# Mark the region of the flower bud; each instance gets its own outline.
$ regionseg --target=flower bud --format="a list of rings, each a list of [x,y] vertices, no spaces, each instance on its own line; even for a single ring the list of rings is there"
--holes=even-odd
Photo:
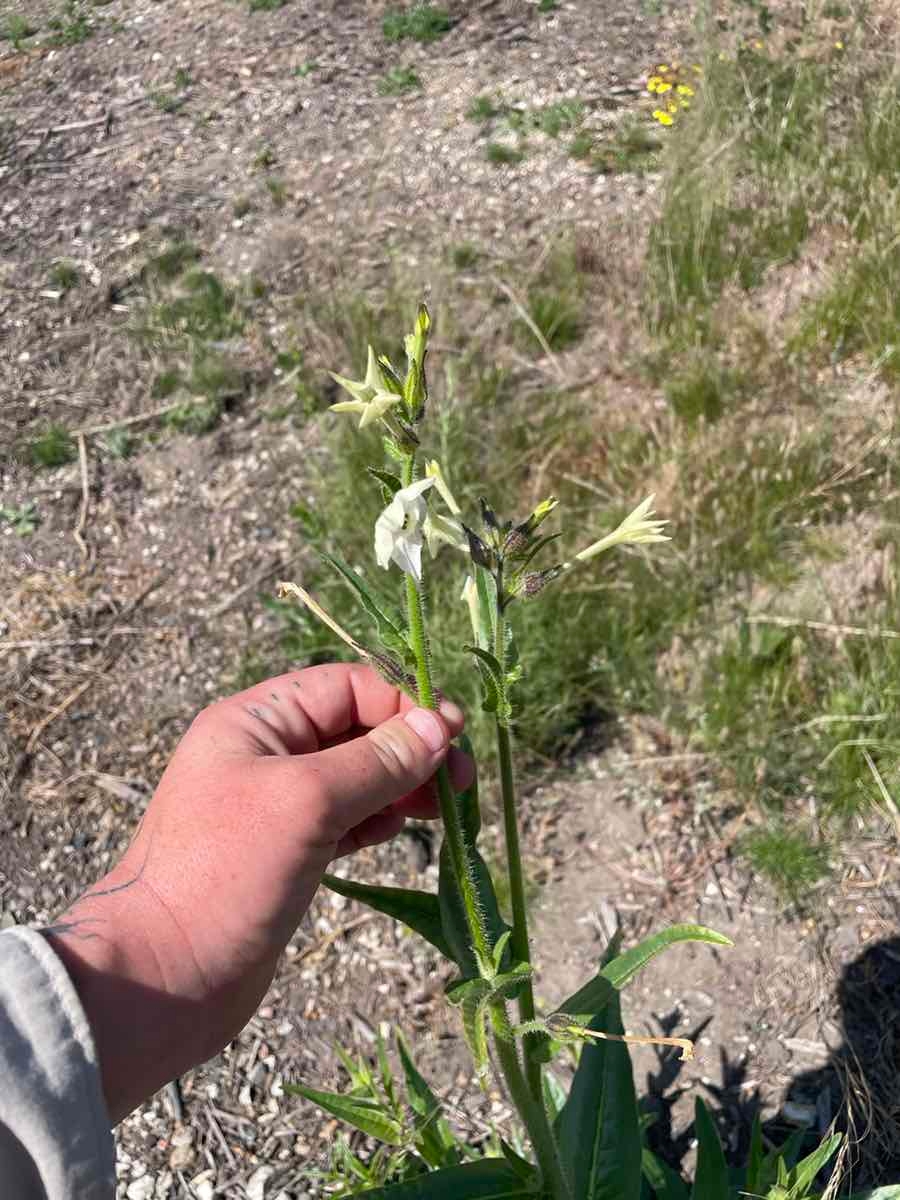
[[[532,598],[539,594],[544,588],[561,574],[563,568],[558,565],[543,571],[526,573],[522,580],[521,594],[526,598]]]
[[[477,534],[463,524],[463,529],[468,541],[470,557],[475,565],[491,569],[493,564],[493,554]]]
[[[521,556],[529,549],[530,543],[530,539],[523,531],[522,526],[515,526],[507,535],[503,543],[502,552],[505,557],[515,558]]]

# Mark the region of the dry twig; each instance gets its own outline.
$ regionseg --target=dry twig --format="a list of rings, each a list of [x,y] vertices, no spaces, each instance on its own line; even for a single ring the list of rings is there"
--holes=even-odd
[[[81,501],[78,518],[73,534],[75,540],[85,561],[91,557],[84,535],[90,498],[87,452],[85,434],[77,433],[77,439],[81,484]]]

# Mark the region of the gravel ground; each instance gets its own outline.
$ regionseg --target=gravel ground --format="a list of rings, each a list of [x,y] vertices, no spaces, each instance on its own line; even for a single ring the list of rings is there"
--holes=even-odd
[[[622,272],[653,206],[655,177],[596,173],[568,155],[566,140],[533,133],[522,164],[496,168],[485,160],[485,140],[511,140],[501,121],[485,131],[465,116],[473,97],[486,92],[523,111],[577,96],[588,128],[603,132],[647,103],[641,92],[648,65],[679,50],[686,13],[673,6],[574,0],[545,15],[523,0],[450,5],[456,22],[447,37],[426,47],[403,42],[386,62],[379,3],[296,0],[271,13],[213,0],[114,0],[89,11],[95,34],[80,44],[50,49],[40,34],[20,50],[0,42],[0,477],[4,506],[35,500],[43,521],[30,538],[1,530],[0,651],[2,655],[0,905],[3,923],[45,922],[107,867],[124,848],[173,747],[199,707],[233,688],[242,651],[263,646],[277,658],[277,622],[258,602],[278,577],[301,577],[304,552],[286,512],[302,490],[304,462],[321,453],[314,424],[266,422],[260,404],[281,386],[271,350],[291,326],[293,298],[338,280],[376,287],[389,272],[426,275],[450,246],[473,241],[490,259],[536,263],[559,231],[578,229]],[[545,884],[534,906],[542,991],[550,1000],[581,982],[617,912],[633,934],[667,919],[702,919],[737,937],[732,955],[683,954],[650,971],[629,1001],[634,1028],[702,1029],[702,1065],[675,1081],[670,1064],[638,1058],[660,1112],[661,1146],[676,1158],[690,1150],[690,1095],[709,1085],[732,1121],[757,1093],[770,1112],[792,1120],[783,1098],[802,1074],[801,1115],[821,1125],[831,1118],[845,1012],[826,987],[857,953],[895,928],[893,861],[878,869],[866,842],[817,929],[788,921],[728,857],[740,825],[710,826],[707,779],[659,729],[635,722],[613,752],[583,747],[529,790],[524,840]],[[326,1087],[339,1082],[333,1042],[370,1050],[380,1021],[401,1023],[459,1127],[474,1139],[510,1115],[504,1097],[474,1090],[457,1027],[440,996],[446,974],[423,944],[339,897],[321,896],[289,947],[270,994],[244,1033],[217,1058],[138,1110],[118,1128],[120,1196],[298,1200],[320,1193],[309,1165],[323,1165],[337,1125],[282,1091],[291,1079]],[[206,267],[229,279],[256,275],[268,286],[243,335],[226,348],[243,373],[242,396],[204,437],[164,436],[125,460],[103,452],[103,426],[155,412],[149,381],[159,362],[127,334],[146,302],[145,263],[174,234],[198,244]],[[430,839],[420,832],[353,861],[353,876],[434,887],[436,871]],[[22,437],[54,420],[83,432],[80,461],[37,473],[11,453]],[[395,61],[418,72],[424,88],[401,98],[379,96],[377,83]],[[612,291],[609,314],[579,353],[594,358],[618,337]],[[10,8],[44,29],[55,5],[14,0]],[[77,265],[79,284],[69,292],[53,283],[53,265],[63,258]],[[624,404],[636,400],[617,376]]]

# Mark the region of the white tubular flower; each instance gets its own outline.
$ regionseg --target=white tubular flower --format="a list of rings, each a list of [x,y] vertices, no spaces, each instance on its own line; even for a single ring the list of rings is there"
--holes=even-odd
[[[379,420],[395,405],[402,402],[402,396],[391,390],[374,352],[373,348],[369,345],[366,375],[364,381],[354,381],[333,373],[332,378],[354,398],[348,401],[341,401],[330,406],[331,411],[339,412],[360,413],[359,427],[363,428]]]
[[[467,575],[462,592],[461,599],[467,604],[474,637],[479,645],[480,621],[480,610],[476,584],[473,576]]]
[[[468,541],[459,518],[461,510],[447,484],[439,464],[435,459],[426,464],[426,477],[433,480],[438,492],[452,515],[448,517],[440,514],[431,513],[427,515],[424,526],[424,534],[432,559],[436,555],[443,542],[459,550],[468,552]]]
[[[567,569],[575,566],[577,562],[586,562],[616,545],[629,543],[640,544],[672,540],[661,532],[667,521],[653,518],[653,503],[656,495],[651,494],[611,533],[576,554],[574,562],[566,564]]]
[[[421,579],[421,556],[425,523],[428,511],[424,493],[435,484],[434,478],[426,478],[396,492],[393,498],[377,519],[375,527],[375,551],[378,564],[386,570],[392,561],[419,583]]]
[[[457,517],[461,516],[461,510],[448,486],[440,465],[437,460],[431,460],[426,465],[425,473],[427,478],[433,478],[442,499],[453,516]]]

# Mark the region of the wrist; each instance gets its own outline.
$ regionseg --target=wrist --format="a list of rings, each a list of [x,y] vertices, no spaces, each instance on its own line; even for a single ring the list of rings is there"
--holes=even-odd
[[[43,933],[73,980],[93,1033],[109,1115],[114,1125],[150,1095],[192,1065],[215,1053],[219,1046],[213,1044],[204,1021],[205,993],[199,972],[185,973],[185,962],[192,962],[179,932],[150,892],[132,874],[117,869],[77,902]]]

